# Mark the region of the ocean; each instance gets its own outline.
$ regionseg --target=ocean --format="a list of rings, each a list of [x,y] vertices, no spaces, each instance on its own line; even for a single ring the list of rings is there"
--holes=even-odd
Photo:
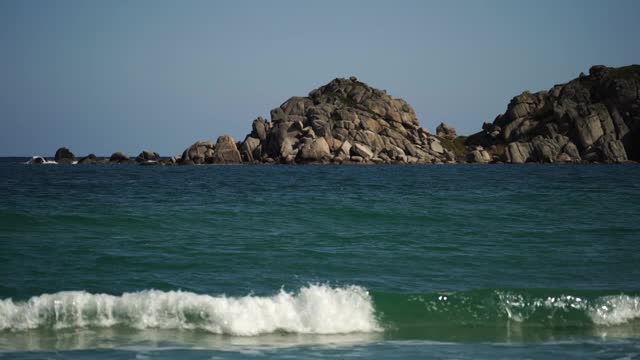
[[[628,359],[640,358],[640,165],[532,165],[249,166],[245,165],[165,167],[125,165],[23,165],[24,159],[0,159],[0,358],[35,359],[97,359],[334,358],[576,359],[595,358]]]

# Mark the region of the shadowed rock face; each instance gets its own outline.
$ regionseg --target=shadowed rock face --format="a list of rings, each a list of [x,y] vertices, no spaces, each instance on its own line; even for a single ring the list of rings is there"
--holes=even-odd
[[[554,86],[551,90],[535,93],[525,92],[511,100],[505,113],[497,117],[493,123],[485,123],[482,131],[469,137],[466,145],[476,145],[492,149],[493,154],[501,157],[505,161],[514,163],[533,162],[623,162],[629,160],[640,161],[640,64],[617,68],[608,68],[604,66],[593,66],[587,75],[582,75],[566,84]]]
[[[127,155],[122,152],[116,152],[112,154],[109,160],[109,162],[116,163],[124,163],[129,161],[130,160],[128,155]]]
[[[96,164],[98,160],[95,154],[90,154],[78,160],[78,164]]]
[[[157,152],[153,152],[149,150],[144,150],[136,157],[136,161],[140,163],[145,162],[155,161],[159,161],[160,160],[160,156]]]
[[[251,162],[312,163],[373,162],[380,163],[440,163],[454,160],[454,155],[448,151],[443,149],[436,137],[432,136],[419,125],[416,114],[412,107],[403,100],[391,97],[384,91],[372,88],[352,77],[348,79],[338,78],[323,86],[310,92],[307,97],[293,97],[271,111],[271,122],[259,117],[253,122],[252,131],[245,139],[240,147],[242,159]]]
[[[56,152],[54,156],[54,159],[57,163],[62,164],[71,164],[75,160],[75,156],[69,149],[65,147],[60,147]]]

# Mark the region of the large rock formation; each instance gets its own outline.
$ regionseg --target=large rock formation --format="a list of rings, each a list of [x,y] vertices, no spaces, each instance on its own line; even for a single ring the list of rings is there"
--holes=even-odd
[[[251,131],[240,144],[228,135],[221,136],[215,141],[197,141],[177,157],[162,160],[157,153],[145,150],[135,159],[141,164],[148,165],[258,163],[266,164],[319,163],[347,164],[354,163],[376,164],[387,163],[443,163],[468,162],[472,163],[579,162],[613,162],[640,161],[640,64],[618,68],[595,66],[585,75],[549,90],[535,93],[525,92],[512,99],[505,113],[496,117],[493,123],[484,123],[481,131],[469,137],[457,136],[454,128],[441,122],[434,136],[419,125],[415,110],[403,100],[395,98],[352,77],[348,79],[339,78],[310,92],[307,97],[292,97],[270,112],[270,121],[260,117],[253,121]],[[73,163],[76,157],[66,148],[59,148],[54,159],[61,163]],[[117,151],[109,159],[109,163],[133,163],[127,155]],[[91,155],[80,159],[78,163],[95,163],[108,162]]]
[[[439,139],[431,135],[419,125],[416,114],[412,107],[403,100],[391,97],[385,91],[372,88],[352,77],[348,79],[335,79],[328,84],[310,92],[308,97],[293,97],[271,111],[271,122],[259,117],[253,122],[252,131],[241,144],[240,151],[242,159],[247,162],[310,163],[349,163],[353,162],[376,163],[439,163],[452,161],[456,158],[452,152],[442,147]]]
[[[604,66],[593,66],[587,75],[583,75],[565,84],[554,86],[551,90],[535,93],[525,92],[511,100],[505,113],[497,117],[493,123],[484,123],[482,131],[469,137],[466,145],[487,148],[493,155],[512,163],[537,162],[624,162],[628,160],[640,161],[640,64],[617,68],[608,68]]]

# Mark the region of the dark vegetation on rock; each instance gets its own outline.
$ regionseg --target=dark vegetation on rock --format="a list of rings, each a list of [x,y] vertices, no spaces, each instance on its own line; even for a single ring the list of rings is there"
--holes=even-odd
[[[443,123],[438,124],[435,136],[421,126],[412,107],[403,100],[388,95],[386,91],[373,88],[355,78],[338,78],[312,91],[305,97],[294,96],[270,112],[270,120],[259,117],[253,121],[251,131],[240,143],[227,135],[222,135],[215,141],[197,141],[183,151],[181,156],[162,158],[155,152],[144,150],[133,160],[120,151],[105,159],[98,159],[93,153],[78,160],[77,164],[114,163],[137,163],[143,165],[258,164],[427,164],[450,163],[523,163],[527,162],[560,163],[594,162],[617,163],[640,160],[640,64],[618,68],[593,66],[587,75],[581,74],[577,79],[537,93],[524,92],[511,100],[505,113],[497,116],[492,123],[484,123],[481,131],[468,137],[458,136],[455,128]],[[55,153],[55,161],[59,163],[74,163],[75,155],[64,146]],[[30,163],[42,163],[47,160],[34,158]]]

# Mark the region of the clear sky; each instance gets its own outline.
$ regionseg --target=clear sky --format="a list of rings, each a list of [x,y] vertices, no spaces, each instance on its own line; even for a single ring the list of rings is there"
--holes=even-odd
[[[301,96],[337,77],[357,76],[360,80],[408,101],[416,109],[421,125],[432,131],[442,121],[454,125],[461,134],[471,134],[506,109],[509,99],[525,90],[543,90],[576,77],[595,63],[616,66],[640,63],[640,1],[597,0],[561,1],[470,1],[246,1],[84,0],[72,1],[0,0],[0,156],[52,155],[59,146],[68,146],[77,155],[107,155],[120,150],[136,156],[144,147],[168,156],[178,154],[196,140],[213,139],[226,133],[241,141],[250,130],[252,120],[258,116],[268,117],[270,111],[291,96]]]

